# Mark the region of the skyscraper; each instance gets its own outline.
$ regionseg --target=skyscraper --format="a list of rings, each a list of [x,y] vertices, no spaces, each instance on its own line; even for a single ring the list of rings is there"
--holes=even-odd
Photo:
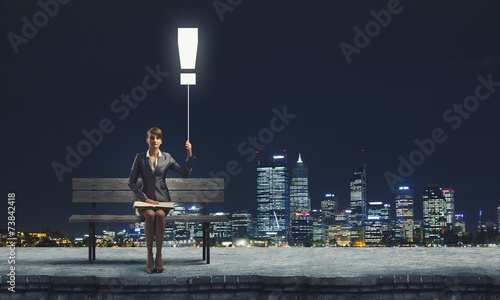
[[[250,237],[251,235],[251,221],[252,217],[250,213],[247,211],[239,211],[235,213],[231,216],[232,222],[232,238]]]
[[[257,233],[261,236],[278,236],[287,237],[289,228],[289,177],[287,163],[287,156],[285,151],[281,154],[272,155],[270,161],[266,161],[260,157],[257,162]]]
[[[335,225],[335,214],[338,210],[338,201],[337,197],[333,194],[326,194],[321,202],[321,211],[322,209],[324,223],[326,227],[325,228],[331,225]]]
[[[457,236],[464,236],[466,233],[466,225],[464,219],[464,215],[462,214],[455,214],[454,219],[453,230],[453,234]]]
[[[289,244],[293,246],[304,246],[311,245],[313,240],[313,221],[310,213],[304,213],[296,212],[290,216],[290,225]]]
[[[498,206],[497,209],[497,224],[499,235],[500,233],[500,206]]]
[[[454,192],[453,188],[449,187],[450,188],[446,188],[442,189],[443,194],[446,200],[446,218],[447,230],[449,231],[453,231],[453,227],[455,211],[454,206]]]
[[[351,208],[350,221],[350,225],[353,227],[362,227],[363,223],[367,216],[366,205],[366,173],[365,164],[362,164],[358,170],[354,173],[350,180],[350,204]]]
[[[428,185],[424,188],[423,197],[423,218],[424,240],[428,243],[435,242],[439,242],[444,234],[446,226],[446,200],[440,188],[435,185]]]
[[[379,244],[382,239],[382,229],[383,223],[381,219],[382,214],[384,209],[384,204],[381,202],[368,202],[368,213],[367,218],[364,223],[365,244],[373,246]]]
[[[291,180],[290,187],[290,214],[293,215],[296,213],[306,213],[311,210],[310,197],[308,187],[308,169],[307,165],[303,162],[301,158],[301,154],[299,154],[298,160],[292,168]]]
[[[396,225],[395,238],[401,240],[409,242],[413,242],[414,217],[414,213],[413,190],[406,186],[402,186],[397,190],[395,192]]]

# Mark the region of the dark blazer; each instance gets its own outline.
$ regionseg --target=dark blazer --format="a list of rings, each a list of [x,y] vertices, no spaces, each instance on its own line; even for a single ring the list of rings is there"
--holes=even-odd
[[[166,174],[169,169],[175,172],[184,178],[189,177],[195,157],[188,157],[185,163],[185,167],[181,168],[179,164],[175,161],[169,153],[165,152],[161,152],[162,156],[157,158],[156,166],[154,174],[150,166],[150,158],[146,156],[146,152],[136,155],[130,174],[128,186],[135,194],[139,200],[144,201],[148,198],[157,201],[171,201],[171,199],[165,181]],[[136,184],[140,173],[143,183],[141,188]]]

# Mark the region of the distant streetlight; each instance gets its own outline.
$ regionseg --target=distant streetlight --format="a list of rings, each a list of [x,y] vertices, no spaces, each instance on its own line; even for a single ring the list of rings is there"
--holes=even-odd
[[[178,28],[178,47],[180,60],[181,70],[188,69],[193,70],[195,69],[197,52],[198,42],[198,28]],[[196,85],[196,73],[180,73],[180,85],[187,85],[187,139],[189,142],[189,85]]]

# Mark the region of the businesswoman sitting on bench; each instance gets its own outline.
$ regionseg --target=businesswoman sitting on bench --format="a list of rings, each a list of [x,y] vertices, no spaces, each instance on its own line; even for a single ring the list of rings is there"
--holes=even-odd
[[[169,153],[160,151],[159,147],[162,143],[163,139],[162,132],[159,128],[153,127],[147,131],[147,137],[146,141],[149,146],[148,151],[137,154],[133,163],[129,179],[129,187],[135,194],[139,200],[153,204],[166,201],[171,201],[165,181],[165,175],[169,169],[185,178],[189,177],[193,163],[195,158],[192,154],[192,147],[188,140],[185,144],[188,156],[184,167],[181,167],[172,157]],[[145,234],[147,250],[147,256],[146,271],[151,274],[155,272],[160,273],[163,271],[163,265],[161,252],[163,244],[165,227],[165,211],[160,209],[140,209],[139,212],[145,219]],[[156,239],[156,257],[153,262],[153,242],[154,236]],[[136,184],[140,173],[143,183],[142,189]]]

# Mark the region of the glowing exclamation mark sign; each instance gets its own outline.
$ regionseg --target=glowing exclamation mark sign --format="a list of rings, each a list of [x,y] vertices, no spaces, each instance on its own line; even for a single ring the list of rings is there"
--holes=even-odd
[[[181,69],[183,70],[188,69],[193,70],[195,69],[197,53],[198,43],[198,28],[178,28],[178,46],[180,61]],[[180,85],[187,85],[187,126],[187,139],[189,142],[189,85],[196,85],[196,73],[180,73]]]

